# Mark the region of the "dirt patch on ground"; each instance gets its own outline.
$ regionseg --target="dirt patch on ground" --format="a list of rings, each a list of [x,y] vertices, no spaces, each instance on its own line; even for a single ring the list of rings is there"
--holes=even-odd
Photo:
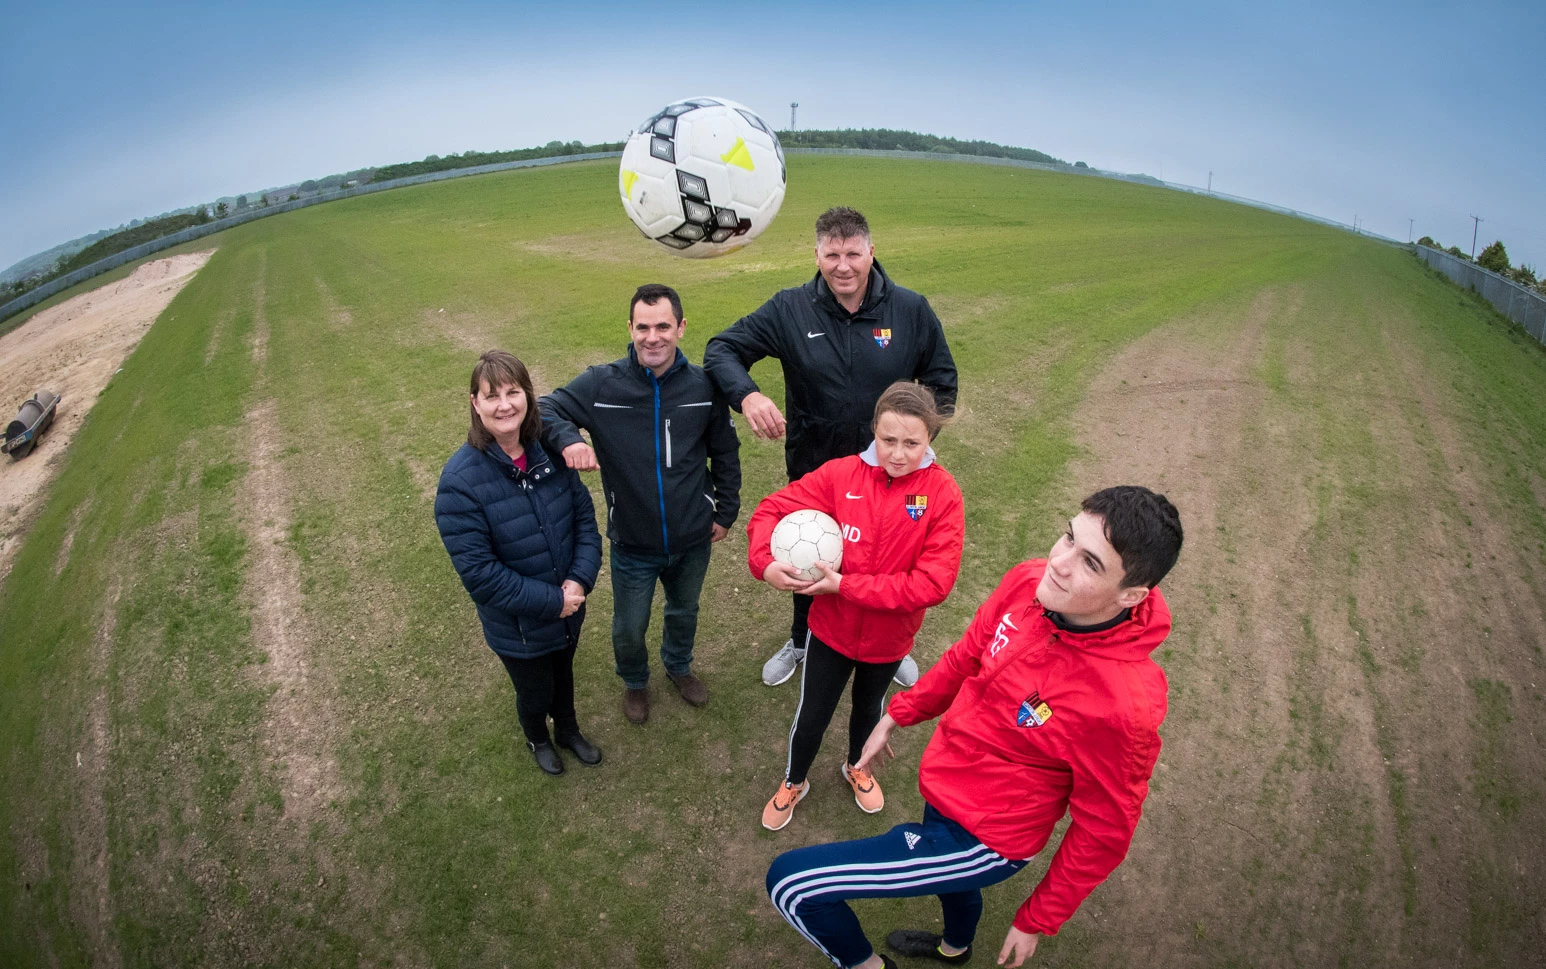
[[[127,277],[39,312],[17,329],[0,337],[0,419],[9,422],[22,402],[41,388],[63,395],[53,423],[29,455],[18,462],[0,458],[0,581],[9,573],[11,561],[68,444],[79,429],[96,398],[171,300],[212,255],[212,251],[179,255],[146,263]]]
[[[312,639],[304,609],[299,566],[287,544],[291,520],[288,488],[279,455],[281,436],[276,421],[276,404],[268,399],[249,412],[245,421],[250,440],[248,452],[251,465],[239,489],[238,507],[243,509],[244,526],[251,540],[252,557],[246,580],[254,614],[253,643],[269,657],[258,673],[275,686],[264,727],[265,747],[272,762],[281,766],[285,816],[309,820],[321,819],[342,794],[335,751],[335,719],[330,691],[317,675],[308,649]]]
[[[115,577],[107,592],[104,614],[91,652],[88,681],[92,690],[84,741],[75,758],[79,794],[78,807],[73,816],[72,882],[89,890],[71,894],[72,915],[77,924],[85,927],[95,966],[116,967],[122,964],[113,929],[113,900],[111,895],[106,794],[111,753],[109,714],[108,674],[121,583]]]
[[[1527,790],[1546,767],[1538,742],[1538,644],[1546,635],[1539,594],[1518,543],[1519,509],[1509,507],[1446,387],[1429,379],[1435,368],[1412,343],[1410,320],[1382,328],[1351,319],[1342,333],[1305,323],[1324,309],[1309,290],[1264,290],[1243,310],[1169,324],[1125,349],[1092,384],[1075,422],[1088,457],[1073,464],[1069,504],[1094,487],[1142,483],[1167,494],[1182,512],[1187,547],[1164,587],[1177,625],[1156,656],[1171,681],[1163,753],[1130,858],[1069,926],[1100,924],[1092,936],[1168,967],[1225,964],[1440,964],[1460,948],[1508,964],[1542,928],[1523,925],[1542,890],[1539,876],[1516,860],[1542,851],[1543,808]],[[1481,806],[1486,823],[1466,831],[1454,823]]]
[[[422,311],[420,315],[421,322],[425,329],[440,333],[456,346],[477,353],[501,347],[504,343],[499,335],[502,326],[510,325],[508,321],[502,323],[487,319],[478,314],[439,307]]]

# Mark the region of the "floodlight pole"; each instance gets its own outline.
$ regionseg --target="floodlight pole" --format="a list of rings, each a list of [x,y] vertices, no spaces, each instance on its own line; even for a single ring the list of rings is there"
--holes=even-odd
[[[1479,227],[1479,222],[1485,220],[1472,215],[1470,217],[1474,219],[1473,228],[1473,245],[1471,254],[1473,262],[1475,258],[1475,251],[1477,235],[1477,231]]]
[[[790,130],[793,131],[797,130],[796,119],[796,111],[799,106],[798,102],[790,102],[791,113]]]
[[[1409,218],[1409,243],[1412,242],[1413,230],[1414,219]]]
[[[1207,191],[1211,196],[1211,184],[1213,176],[1213,172],[1209,170],[1208,177],[1208,186]]]

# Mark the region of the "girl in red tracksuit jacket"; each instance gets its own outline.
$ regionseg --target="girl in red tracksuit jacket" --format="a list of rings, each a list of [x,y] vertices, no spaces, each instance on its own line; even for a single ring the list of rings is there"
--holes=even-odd
[[[853,680],[847,759],[841,769],[859,807],[869,814],[883,809],[883,794],[868,768],[855,768],[865,741],[880,719],[887,686],[904,656],[908,655],[927,608],[945,600],[957,579],[963,547],[964,515],[962,495],[952,476],[936,464],[929,444],[943,422],[930,389],[900,381],[881,394],[874,415],[875,440],[863,454],[832,460],[763,500],[747,524],[751,574],[780,590],[813,595],[800,700],[791,732],[785,777],[763,811],[763,827],[778,831],[790,822],[795,804],[810,790],[807,775],[850,674]],[[822,566],[823,578],[809,584],[789,565],[773,561],[769,543],[774,526],[788,513],[813,508],[834,517],[844,532],[841,573]]]

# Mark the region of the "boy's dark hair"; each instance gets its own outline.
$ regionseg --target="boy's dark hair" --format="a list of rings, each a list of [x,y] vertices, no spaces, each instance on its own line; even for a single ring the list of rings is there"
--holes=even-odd
[[[526,396],[527,409],[519,430],[520,442],[523,447],[537,439],[541,429],[541,420],[538,410],[537,399],[529,373],[524,364],[514,355],[502,350],[490,350],[481,355],[471,375],[470,394],[475,397],[482,392],[485,384],[494,391],[507,386],[518,386]],[[467,439],[470,445],[484,451],[494,440],[493,436],[485,427],[475,407],[469,402],[471,420]]]
[[[1123,587],[1143,586],[1152,588],[1167,574],[1177,561],[1183,540],[1183,533],[1178,511],[1165,497],[1141,486],[1116,486],[1096,492],[1083,501],[1081,510],[1102,518],[1105,536],[1122,560],[1124,568]]]
[[[867,221],[861,213],[853,208],[841,206],[830,208],[818,217],[815,224],[815,232],[818,243],[822,240],[831,238],[844,239],[859,237],[869,238],[871,234]]]
[[[670,304],[676,321],[680,323],[683,318],[682,304],[678,293],[671,287],[661,284],[645,284],[638,288],[629,303],[629,322],[633,320],[635,306],[641,302],[653,307],[662,299],[666,299]]]

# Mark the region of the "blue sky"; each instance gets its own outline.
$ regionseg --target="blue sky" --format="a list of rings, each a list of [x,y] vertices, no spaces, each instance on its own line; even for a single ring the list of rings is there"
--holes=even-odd
[[[352,169],[472,149],[505,149],[561,140],[618,140],[653,109],[686,95],[717,94],[749,104],[782,127],[795,100],[801,128],[894,127],[1036,148],[1065,159],[1202,186],[1268,201],[1406,239],[1409,228],[1470,251],[1473,214],[1483,216],[1478,247],[1502,237],[1514,262],[1546,269],[1546,123],[1541,122],[1546,5],[1482,3],[1465,10],[1431,4],[1176,4],[1172,5],[910,4],[555,4],[339,2],[321,6],[277,2],[35,5],[9,12],[0,65],[0,101],[7,115],[0,150],[0,267],[82,234],[202,201]]]

